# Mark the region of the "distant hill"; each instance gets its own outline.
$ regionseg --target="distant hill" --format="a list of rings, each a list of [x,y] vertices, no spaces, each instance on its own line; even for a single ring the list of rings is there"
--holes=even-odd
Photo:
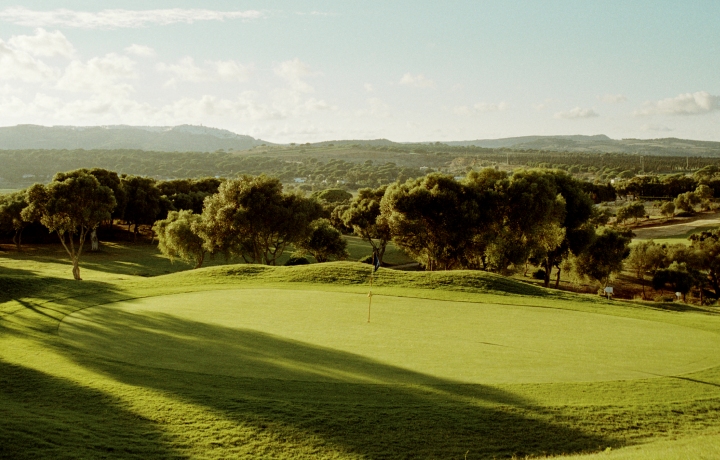
[[[605,135],[584,136],[580,135],[571,135],[567,136],[528,136],[508,138],[465,141],[453,141],[444,143],[451,146],[475,146],[485,148],[509,148],[515,150],[539,150],[561,152],[615,153],[622,153],[648,155],[687,156],[720,156],[720,142],[700,141],[669,138],[644,140],[640,139],[630,139],[614,140]]]
[[[120,125],[88,127],[58,126],[49,127],[34,125],[19,125],[11,127],[0,127],[0,149],[7,150],[28,149],[135,149],[152,151],[205,152],[213,152],[219,150],[247,150],[260,145],[269,143],[245,135],[241,135],[225,130],[201,126],[183,125],[172,127],[130,126]]]

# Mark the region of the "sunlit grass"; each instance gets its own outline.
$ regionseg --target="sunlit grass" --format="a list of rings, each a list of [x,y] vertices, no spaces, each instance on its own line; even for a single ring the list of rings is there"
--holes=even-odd
[[[720,317],[713,308],[666,311],[664,305],[623,303],[544,289],[482,272],[402,272],[382,269],[375,275],[372,323],[366,324],[369,266],[348,262],[292,267],[233,265],[184,270],[162,258],[148,245],[116,245],[83,268],[85,282],[73,281],[62,253],[46,249],[4,255],[0,266],[0,458],[465,458],[500,458],[601,452],[597,458],[713,458],[717,450],[720,370],[713,361],[719,355]],[[625,373],[619,380],[607,370]],[[636,379],[638,370],[652,375]]]

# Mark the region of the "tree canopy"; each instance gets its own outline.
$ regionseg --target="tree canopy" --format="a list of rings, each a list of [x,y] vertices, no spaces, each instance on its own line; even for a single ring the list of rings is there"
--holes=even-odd
[[[27,221],[38,220],[52,232],[57,233],[72,262],[72,272],[75,279],[80,281],[79,261],[87,234],[105,220],[109,219],[116,203],[112,190],[108,187],[101,185],[94,176],[83,170],[78,170],[65,173],[57,173],[49,185],[35,184],[28,190],[26,197],[28,205],[21,213],[23,219]],[[78,243],[76,247],[74,240],[74,235],[78,235]]]

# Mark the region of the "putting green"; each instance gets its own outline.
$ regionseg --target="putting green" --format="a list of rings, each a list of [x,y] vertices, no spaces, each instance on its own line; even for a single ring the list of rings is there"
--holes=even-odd
[[[720,365],[720,335],[665,323],[556,309],[382,296],[373,296],[372,322],[367,324],[367,296],[360,294],[276,289],[240,289],[199,292],[139,299],[89,308],[65,317],[58,331],[69,347],[106,358],[145,366],[231,376],[317,381],[432,384],[451,383],[529,383],[633,379],[682,374]]]

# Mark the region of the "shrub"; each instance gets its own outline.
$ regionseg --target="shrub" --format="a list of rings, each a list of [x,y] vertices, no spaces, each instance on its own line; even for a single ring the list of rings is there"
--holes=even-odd
[[[310,264],[310,261],[305,257],[290,257],[290,259],[283,265],[287,266],[291,266],[302,265]]]
[[[537,269],[532,275],[533,278],[536,279],[540,280],[544,280],[545,278],[546,273],[544,269]]]

